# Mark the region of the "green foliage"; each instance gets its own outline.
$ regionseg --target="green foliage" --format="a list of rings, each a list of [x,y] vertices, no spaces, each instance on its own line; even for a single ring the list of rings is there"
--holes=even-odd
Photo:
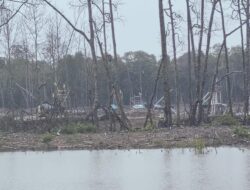
[[[155,129],[155,125],[153,123],[153,125],[150,123],[148,123],[144,129],[146,131],[151,131]]]
[[[44,136],[43,134],[42,141],[44,143],[48,143],[52,141],[54,137],[52,134],[48,133],[47,132]]]
[[[96,132],[96,128],[93,124],[89,123],[79,124],[81,123],[77,124],[76,128],[78,133],[95,133]]]
[[[71,125],[73,124],[69,125],[66,125],[66,126],[62,128],[61,133],[64,134],[73,134],[77,133],[77,131],[75,125]]]
[[[195,139],[194,142],[194,146],[196,153],[201,154],[205,153],[204,152],[205,147],[205,143],[203,139],[199,138],[197,139]]]
[[[222,116],[217,117],[213,120],[212,124],[214,125],[227,126],[235,126],[239,125],[239,121],[235,118],[230,115],[224,115]]]
[[[64,134],[68,134],[85,133],[92,133],[96,132],[96,128],[93,124],[89,123],[71,123],[73,124],[66,125],[66,126],[62,128],[61,132]]]
[[[250,131],[246,128],[242,127],[238,127],[234,129],[233,133],[238,136],[242,138],[250,138]]]

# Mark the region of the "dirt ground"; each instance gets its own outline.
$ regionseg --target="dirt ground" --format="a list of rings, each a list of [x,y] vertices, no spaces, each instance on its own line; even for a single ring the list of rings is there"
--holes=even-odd
[[[49,142],[44,142],[44,134],[20,133],[8,133],[0,132],[0,151],[26,151],[30,150],[34,151],[39,150],[45,151],[50,150],[73,150],[78,149],[89,150],[112,149],[142,149],[165,148],[178,148],[204,146],[245,146],[250,147],[250,139],[240,137],[234,134],[234,127],[181,127],[183,128],[161,129],[156,129],[152,131],[124,132],[109,133],[105,132],[85,134],[59,135],[52,135]]]

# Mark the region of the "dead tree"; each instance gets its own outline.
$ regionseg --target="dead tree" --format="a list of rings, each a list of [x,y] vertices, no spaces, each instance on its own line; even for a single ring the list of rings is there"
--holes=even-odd
[[[249,108],[249,83],[250,75],[249,77],[250,69],[250,36],[250,0],[247,0],[246,3],[246,36],[246,57],[245,68],[246,76],[245,93],[245,103],[244,107],[245,115],[245,121],[248,114]]]
[[[34,48],[33,54],[34,52],[35,71],[34,73],[30,73],[34,75],[34,82],[33,80],[34,86],[39,86],[40,84],[39,74],[38,62],[39,44],[39,39],[41,30],[43,25],[42,20],[43,12],[40,11],[40,4],[35,3],[34,0],[32,0],[30,5],[29,3],[28,6],[28,10],[27,8],[28,13],[26,17],[29,23],[26,23],[26,29],[27,27],[29,31],[33,40],[34,47],[33,50]],[[38,97],[41,97],[37,95],[40,93],[38,88],[35,88],[35,92]]]
[[[6,70],[8,74],[7,81],[8,96],[9,98],[10,103],[9,106],[12,112],[12,116],[14,116],[14,107],[15,103],[13,95],[14,81],[14,77],[12,69],[11,56],[12,37],[13,31],[13,25],[9,22],[15,17],[12,17],[11,12],[9,9],[5,9],[2,14],[3,14],[1,20],[2,18],[3,24],[2,23],[3,31],[3,37],[6,45],[5,48],[6,52],[5,52],[7,60],[7,70]],[[5,5],[3,2],[3,6],[5,7]]]
[[[165,126],[171,126],[172,124],[171,102],[170,90],[169,83],[169,76],[168,69],[169,65],[167,53],[166,34],[164,13],[163,0],[159,0],[159,14],[160,26],[161,42],[161,46],[162,56],[161,60],[162,64],[162,71],[164,83],[164,97],[165,105],[164,109],[165,117]]]
[[[196,60],[197,62],[196,56],[196,52],[194,42],[194,37],[192,21],[190,7],[190,0],[186,0],[187,13],[187,17],[188,39],[188,56],[189,74],[189,97],[190,111],[189,115],[190,125],[194,125],[195,124],[196,106],[196,102],[193,102],[193,98],[192,89],[193,85],[192,84],[192,80],[191,76],[192,72],[192,65],[194,65],[194,70],[195,70]],[[190,63],[192,62],[193,64]],[[193,72],[195,73],[195,71]]]
[[[214,72],[213,81],[211,87],[211,91],[210,96],[208,102],[208,106],[207,115],[211,114],[210,113],[211,107],[211,102],[213,93],[215,89],[215,86],[218,81],[216,81],[216,80],[218,76],[219,68],[219,64],[221,57],[222,52],[225,47],[225,43],[227,38],[231,35],[233,34],[240,29],[246,24],[246,21],[245,21],[241,23],[239,23],[241,24],[230,32],[225,35],[225,38],[224,38],[222,43],[217,57],[215,73]],[[234,71],[230,73],[228,73],[223,77],[222,77],[223,79],[228,77],[232,74],[231,73],[237,72],[239,71]],[[222,81],[221,79],[220,81]]]
[[[249,98],[247,84],[248,83],[247,78],[246,61],[246,55],[244,41],[244,31],[242,23],[243,23],[242,16],[243,12],[242,11],[241,1],[239,0],[237,0],[236,4],[237,8],[238,15],[240,24],[240,28],[241,42],[242,62],[242,68],[244,72],[243,73],[243,79],[244,97],[244,123],[246,123],[247,115],[248,115],[249,105]],[[243,6],[244,8],[244,5]]]
[[[213,23],[214,17],[216,6],[218,2],[218,0],[214,0],[212,3],[212,9],[211,11],[209,23],[208,30],[207,38],[206,49],[205,59],[203,72],[202,77],[201,90],[199,100],[200,98],[201,102],[199,105],[199,110],[198,123],[202,122],[203,118],[203,104],[202,100],[204,93],[205,84],[207,79],[207,72],[208,62],[210,50],[210,46],[212,30]]]
[[[131,128],[131,124],[126,115],[123,107],[122,100],[120,94],[120,90],[117,84],[117,79],[118,79],[117,75],[118,71],[118,62],[117,49],[115,33],[115,28],[113,12],[113,5],[112,0],[109,0],[110,15],[110,19],[112,35],[113,50],[114,58],[114,62],[116,70],[115,73],[115,81],[113,85],[115,95],[120,112],[121,115],[122,127],[126,129],[127,128]]]
[[[224,13],[222,5],[222,3],[223,2],[219,1],[221,17],[222,24],[222,28],[224,41],[225,59],[226,65],[226,73],[229,73],[230,72],[229,63],[228,51],[227,42],[227,38],[225,26]],[[232,117],[233,115],[232,103],[231,92],[231,83],[230,76],[227,76],[226,80],[227,82],[227,88],[228,102],[229,112]]]
[[[155,98],[157,90],[158,85],[162,70],[162,62],[161,62],[158,69],[156,78],[154,84],[154,86],[152,94],[149,105],[147,111],[146,119],[145,120],[144,124],[144,128],[147,126],[148,122],[149,119],[151,126],[153,126],[153,122],[152,113],[153,102]]]
[[[93,68],[94,88],[94,103],[93,103],[91,112],[87,115],[87,119],[92,116],[95,124],[98,128],[99,124],[97,114],[97,110],[99,105],[98,96],[98,88],[97,73],[98,69],[97,65],[98,65],[96,53],[95,44],[95,37],[94,24],[92,8],[92,0],[87,0],[88,13],[89,25],[90,37],[82,30],[78,29],[66,16],[53,5],[47,0],[42,0],[48,5],[62,17],[73,29],[85,38],[85,39],[88,43],[90,47],[92,58],[93,64]]]
[[[173,50],[174,58],[175,74],[176,93],[176,102],[177,110],[176,108],[177,114],[177,118],[176,123],[179,128],[180,122],[180,96],[179,79],[179,74],[177,62],[176,42],[176,32],[175,27],[176,27],[173,9],[172,7],[173,7],[171,0],[168,0],[169,8],[169,15],[171,24],[172,36],[172,40]]]
[[[197,105],[199,109],[198,112],[198,123],[196,124],[200,124],[200,119],[199,113],[201,112],[200,109],[202,106],[201,88],[201,72],[202,52],[202,48],[204,32],[204,18],[205,14],[204,12],[205,4],[205,0],[201,0],[201,13],[200,18],[201,16],[200,23],[200,32],[199,41],[198,50],[197,65],[195,70],[196,70],[195,76],[196,78],[196,94],[197,100],[194,106],[194,117],[195,117],[197,110]]]

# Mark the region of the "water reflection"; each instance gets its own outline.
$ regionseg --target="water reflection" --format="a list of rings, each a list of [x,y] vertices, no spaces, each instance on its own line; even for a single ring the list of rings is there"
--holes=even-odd
[[[137,190],[141,189],[146,190],[211,190],[211,189],[226,190],[234,189],[248,190],[250,186],[250,150],[241,151],[239,148],[219,148],[218,150],[210,149],[205,155],[197,155],[193,150],[187,149],[159,150],[142,150],[120,151],[116,150],[110,151],[80,151],[48,152],[44,153],[40,152],[14,153],[0,153],[0,189],[7,190],[100,190]]]

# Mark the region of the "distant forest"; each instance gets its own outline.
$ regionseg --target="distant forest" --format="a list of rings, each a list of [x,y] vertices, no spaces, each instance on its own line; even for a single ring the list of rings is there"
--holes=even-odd
[[[40,61],[36,64],[26,59],[26,54],[23,50],[23,46],[16,46],[11,55],[11,70],[15,84],[13,87],[13,97],[8,87],[8,65],[4,64],[4,59],[1,60],[1,65],[0,69],[1,75],[1,97],[0,106],[3,108],[11,108],[13,105],[16,109],[33,107],[45,102],[53,104],[53,94],[56,87],[54,83],[56,77],[59,87],[62,88],[64,84],[66,89],[70,93],[67,102],[68,108],[82,108],[86,106],[90,106],[93,99],[93,80],[92,73],[93,71],[91,58],[79,52],[74,55],[67,55],[63,57],[55,67],[51,64],[45,61]],[[142,94],[142,98],[147,105],[149,103],[158,69],[160,62],[154,55],[141,51],[125,53],[122,57],[119,57],[118,82],[123,94],[123,100],[125,105],[129,105],[132,97]],[[181,103],[188,104],[188,95],[189,91],[188,78],[188,54],[186,53],[178,58],[178,63],[180,75],[180,85]],[[98,92],[101,105],[107,106],[109,97],[108,80],[106,76],[104,67],[101,60],[99,60],[98,69]],[[243,103],[243,74],[237,72],[231,76],[232,82],[232,98],[235,103]],[[229,50],[230,68],[234,71],[242,71],[242,59],[240,47],[234,47]],[[217,56],[218,56],[218,46],[214,46],[209,56],[208,79],[211,82],[215,72]],[[176,101],[175,96],[176,92],[175,90],[174,65],[171,61],[170,72],[170,82],[172,90],[171,93],[173,102]],[[225,59],[223,54],[219,64],[219,70],[218,81],[226,74],[225,67]],[[223,101],[227,103],[226,82],[224,79],[220,84],[222,88]],[[158,85],[157,94],[155,101],[164,95],[162,85]],[[110,70],[114,70],[114,64],[111,59],[109,63]],[[210,82],[206,84],[206,92],[211,89]],[[27,95],[27,93],[23,88],[27,89],[33,95]],[[193,74],[192,83],[195,84],[195,79]],[[191,91],[195,91],[195,85]],[[161,79],[160,83],[164,82]]]

